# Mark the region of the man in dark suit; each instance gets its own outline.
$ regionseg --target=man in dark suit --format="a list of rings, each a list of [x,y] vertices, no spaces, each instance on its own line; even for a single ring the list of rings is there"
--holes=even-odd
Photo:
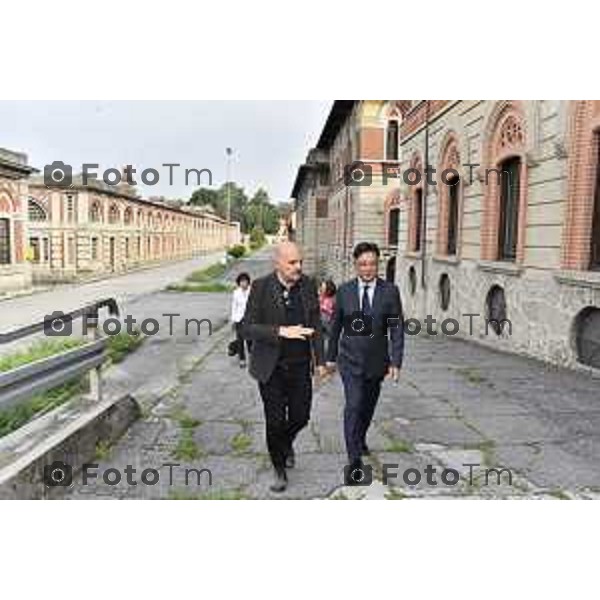
[[[369,454],[366,437],[380,393],[382,381],[387,376],[397,381],[402,364],[404,345],[404,331],[401,299],[397,286],[377,277],[380,252],[376,244],[362,242],[355,247],[353,254],[356,277],[339,287],[336,297],[336,307],[327,359],[328,370],[333,370],[336,362],[343,382],[345,397],[344,420],[344,433],[349,462],[345,479],[348,486],[357,483],[355,473],[362,474],[362,456]]]
[[[250,356],[250,374],[258,380],[265,413],[267,446],[275,472],[275,480],[270,490],[281,492],[287,488],[286,468],[292,468],[295,463],[293,444],[295,437],[309,422],[312,399],[312,377],[315,362],[320,376],[325,376],[324,358],[319,305],[316,284],[302,273],[302,256],[298,247],[289,241],[276,246],[274,255],[275,271],[269,275],[255,280],[251,288],[244,318],[244,336],[253,341],[253,350]]]

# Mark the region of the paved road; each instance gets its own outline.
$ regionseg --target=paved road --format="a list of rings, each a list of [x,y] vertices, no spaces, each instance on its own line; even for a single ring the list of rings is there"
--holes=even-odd
[[[228,335],[224,329],[202,348],[209,353],[197,364],[188,366],[168,392],[148,403],[144,418],[139,420],[110,452],[100,458],[99,474],[112,467],[123,472],[128,464],[137,469],[137,486],[126,485],[125,479],[114,487],[101,482],[84,487],[79,479],[68,498],[327,498],[397,499],[414,497],[437,498],[540,498],[597,497],[600,484],[600,382],[587,375],[547,366],[535,361],[498,353],[463,341],[444,338],[408,338],[406,363],[398,387],[386,382],[369,440],[374,455],[369,460],[374,478],[371,486],[348,488],[340,487],[345,460],[341,427],[342,391],[337,375],[315,389],[312,423],[297,439],[298,467],[290,473],[290,487],[281,497],[268,491],[271,476],[269,461],[265,451],[262,408],[254,380],[224,353]],[[226,315],[228,303],[218,295],[178,294],[177,306],[201,301],[206,309]],[[261,255],[237,266],[257,274],[270,269],[266,255]],[[145,485],[139,481],[142,469],[157,468],[161,480],[155,485]],[[462,477],[456,485],[441,483],[442,469],[455,469]],[[205,471],[198,484],[194,470],[185,484],[185,469],[210,469],[212,486]],[[407,469],[410,482],[418,469],[422,482],[410,486],[402,479]],[[486,469],[509,468],[512,479],[503,471],[498,484],[496,473]],[[434,469],[437,486],[427,483],[427,471]],[[391,475],[383,486],[384,469]]]
[[[164,289],[168,284],[180,281],[193,270],[203,268],[220,260],[224,256],[221,252],[126,274],[83,284],[67,284],[33,294],[0,301],[0,332],[7,332],[29,324],[42,321],[46,315],[58,310],[66,313],[103,298],[115,297],[123,314],[129,314],[133,304],[142,297]],[[12,352],[19,346],[30,344],[35,337],[29,337],[24,341],[0,346],[0,354]]]

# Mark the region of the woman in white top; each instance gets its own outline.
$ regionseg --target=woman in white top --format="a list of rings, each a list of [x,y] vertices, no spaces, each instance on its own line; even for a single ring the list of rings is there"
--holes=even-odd
[[[236,279],[237,286],[233,293],[231,309],[231,321],[235,329],[237,340],[237,347],[240,367],[245,369],[246,363],[246,348],[251,351],[251,344],[249,340],[245,340],[242,336],[242,324],[250,289],[251,280],[248,273],[243,272],[238,275]]]

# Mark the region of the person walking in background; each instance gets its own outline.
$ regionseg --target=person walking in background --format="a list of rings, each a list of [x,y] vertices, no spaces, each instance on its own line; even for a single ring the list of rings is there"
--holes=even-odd
[[[331,328],[333,320],[335,308],[335,302],[336,288],[335,284],[330,278],[321,282],[319,293],[319,299],[321,320],[323,331],[323,335],[325,351],[327,353],[327,346],[331,333]]]
[[[344,419],[344,433],[349,463],[345,471],[345,484],[352,485],[359,484],[363,476],[362,465],[362,456],[370,454],[365,438],[378,401],[383,380],[386,376],[397,380],[403,362],[404,346],[404,328],[401,299],[397,286],[378,277],[379,249],[375,243],[362,242],[355,247],[353,254],[356,277],[340,286],[337,293],[335,313],[327,358],[327,366],[332,371],[337,366],[342,379],[345,396]]]
[[[243,337],[243,321],[250,290],[251,279],[248,273],[244,272],[238,275],[236,279],[236,288],[233,293],[231,307],[231,319],[236,335],[236,346],[240,368],[246,368],[246,349],[249,353],[251,349],[251,342]]]
[[[317,287],[314,281],[302,273],[302,255],[298,246],[291,242],[284,242],[276,246],[274,253],[274,270],[271,274],[253,281],[245,317],[244,335],[254,341],[250,360],[250,374],[257,380],[264,407],[266,426],[266,440],[275,475],[271,490],[275,492],[283,492],[287,486],[287,469],[295,467],[295,456],[293,443],[297,435],[309,422],[312,402],[312,376],[315,371],[323,378],[325,371]]]

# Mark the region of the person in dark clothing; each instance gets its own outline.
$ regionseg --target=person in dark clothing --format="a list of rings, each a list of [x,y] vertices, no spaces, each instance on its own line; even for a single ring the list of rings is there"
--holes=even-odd
[[[345,283],[338,289],[331,337],[328,347],[327,365],[330,371],[337,365],[342,379],[345,396],[344,419],[344,433],[349,463],[346,473],[346,484],[351,485],[359,483],[362,472],[362,456],[369,454],[366,437],[379,397],[382,382],[386,376],[397,380],[403,362],[404,344],[404,325],[401,299],[397,286],[382,279],[377,276],[380,252],[376,244],[364,242],[356,246],[353,253],[354,264],[357,277]]]
[[[302,274],[302,256],[298,247],[289,241],[276,246],[274,255],[275,271],[269,275],[255,280],[252,285],[244,318],[243,335],[254,342],[250,359],[249,372],[258,382],[260,394],[263,402],[266,422],[266,441],[276,477],[270,489],[280,493],[287,488],[287,469],[295,465],[294,441],[297,435],[309,422],[312,399],[312,376],[316,367],[319,375],[325,377],[324,357],[317,289],[313,280]]]
[[[321,320],[323,333],[325,352],[327,352],[327,345],[331,333],[331,329],[335,308],[335,297],[337,289],[334,282],[330,279],[322,281],[319,292],[319,297]]]

